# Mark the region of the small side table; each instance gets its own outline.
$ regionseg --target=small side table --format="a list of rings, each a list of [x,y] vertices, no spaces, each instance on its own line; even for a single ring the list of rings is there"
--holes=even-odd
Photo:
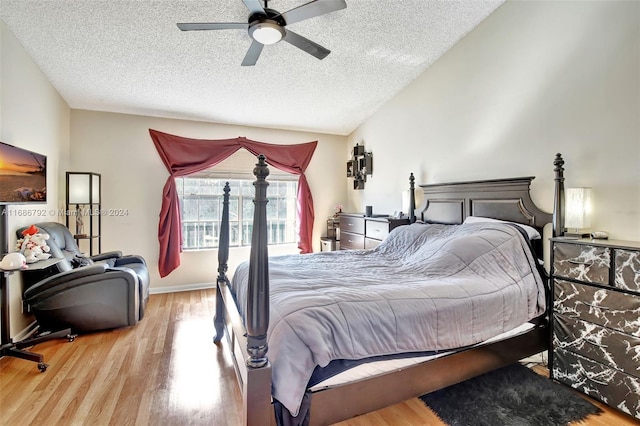
[[[64,259],[56,258],[49,258],[49,259],[36,262],[37,263],[28,264],[28,268],[19,270],[22,280],[23,286],[22,291],[25,292],[28,288],[49,277],[65,271],[68,267],[69,270],[71,267],[68,262],[62,263]]]
[[[20,270],[4,270],[0,269],[0,304],[1,312],[0,345],[0,358],[6,356],[14,357],[31,361],[38,363],[38,368],[40,372],[46,371],[48,365],[44,363],[44,359],[43,355],[28,351],[23,349],[51,339],[60,338],[67,338],[70,342],[74,340],[76,336],[71,333],[71,329],[66,329],[54,332],[45,332],[18,342],[13,342],[10,336],[9,284],[8,277],[15,272]],[[29,265],[28,270],[47,268],[59,262],[62,259],[49,259]]]

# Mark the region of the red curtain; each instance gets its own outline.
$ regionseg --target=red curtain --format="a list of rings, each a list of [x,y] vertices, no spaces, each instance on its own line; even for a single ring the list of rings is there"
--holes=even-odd
[[[185,176],[211,167],[219,163],[241,148],[245,148],[254,155],[265,154],[267,163],[279,169],[299,176],[297,200],[297,215],[299,226],[299,248],[303,254],[312,252],[312,234],[314,218],[313,199],[304,173],[315,151],[317,141],[307,143],[290,145],[277,145],[254,141],[241,137],[232,139],[210,140],[185,138],[149,129],[150,135],[161,158],[170,174],[164,187],[159,223],[158,236],[160,247],[158,271],[162,277],[166,276],[180,265],[180,254],[182,250],[182,226],[175,178]]]

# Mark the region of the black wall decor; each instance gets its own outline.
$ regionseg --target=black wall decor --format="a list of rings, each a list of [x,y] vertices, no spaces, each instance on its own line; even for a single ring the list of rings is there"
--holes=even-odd
[[[353,178],[353,189],[356,190],[364,189],[364,185],[366,181],[366,176],[372,174],[373,167],[372,152],[365,152],[364,145],[356,144],[353,149],[352,158],[348,161],[346,166],[347,176]]]

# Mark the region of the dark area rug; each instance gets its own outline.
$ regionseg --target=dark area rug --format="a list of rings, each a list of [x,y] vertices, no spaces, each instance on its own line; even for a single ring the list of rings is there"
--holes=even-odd
[[[573,392],[570,388],[552,381],[519,364],[513,364],[508,366],[432,393],[420,397],[444,422],[452,426],[555,426],[566,425],[570,422],[580,420],[591,414],[599,413],[603,411]]]

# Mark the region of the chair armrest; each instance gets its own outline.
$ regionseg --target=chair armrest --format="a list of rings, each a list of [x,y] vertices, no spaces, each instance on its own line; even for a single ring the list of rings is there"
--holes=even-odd
[[[59,288],[66,283],[97,275],[104,274],[108,267],[106,264],[96,264],[78,268],[51,276],[40,281],[26,290],[23,297],[28,301],[29,299],[42,293],[54,287]]]
[[[88,285],[94,285],[103,281],[110,282],[114,279],[120,278],[124,280],[133,288],[137,288],[139,280],[136,274],[132,271],[125,268],[121,269],[117,268],[116,269],[110,268],[107,265],[102,264],[83,267],[48,278],[42,281],[25,291],[24,298],[28,305],[33,305],[55,294],[61,293],[77,287]]]
[[[109,251],[111,252],[107,252],[92,256],[89,257],[92,261],[96,261],[105,260],[113,258],[121,258],[122,256],[122,252],[120,251]]]
[[[146,266],[146,262],[142,256],[134,255],[127,255],[121,257],[116,260],[116,262],[115,266],[119,267],[134,263],[140,263]]]
[[[105,264],[82,267],[42,281],[25,293],[24,301],[42,325],[52,330],[67,327],[82,332],[130,325],[134,325],[140,318],[140,282],[136,274],[130,269],[110,268]]]

